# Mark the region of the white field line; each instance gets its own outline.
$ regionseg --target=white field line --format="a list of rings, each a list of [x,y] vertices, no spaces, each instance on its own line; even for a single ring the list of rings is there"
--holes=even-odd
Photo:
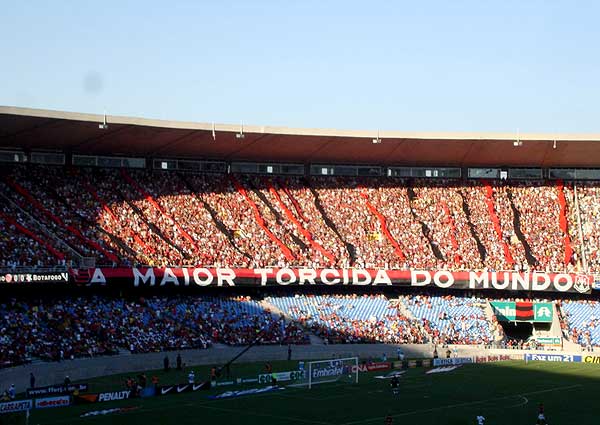
[[[549,389],[516,394],[500,397],[496,397],[488,399],[442,406],[426,409],[417,410],[390,415],[394,418],[415,415],[415,414],[435,412],[436,411],[482,404],[495,401],[502,400],[529,395],[539,394],[564,390],[577,388],[583,386],[580,384],[576,384],[576,385],[557,387]],[[372,422],[381,421],[382,417],[378,417],[374,418],[370,418],[359,421],[348,422],[340,425],[352,425],[363,424]]]

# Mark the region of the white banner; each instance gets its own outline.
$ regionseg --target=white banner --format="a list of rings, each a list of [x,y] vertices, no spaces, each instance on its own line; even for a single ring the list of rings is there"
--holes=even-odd
[[[0,414],[16,412],[31,410],[33,406],[33,400],[29,399],[30,400],[23,400],[15,401],[0,403]]]
[[[288,371],[286,372],[282,372],[274,373],[277,382],[281,382],[297,380],[305,378],[305,371]],[[273,374],[262,374],[258,376],[258,383],[271,383],[272,381]]]
[[[70,396],[61,396],[59,397],[52,397],[37,399],[35,401],[35,409],[51,408],[60,407],[65,407],[70,405]]]
[[[473,363],[473,358],[469,357],[459,357],[461,358],[439,359],[434,359],[433,361],[433,365],[434,367],[443,366],[449,366],[465,364]]]

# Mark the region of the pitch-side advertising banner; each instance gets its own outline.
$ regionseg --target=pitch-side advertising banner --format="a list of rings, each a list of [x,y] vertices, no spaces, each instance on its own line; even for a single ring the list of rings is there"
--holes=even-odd
[[[272,374],[262,374],[258,376],[258,383],[262,384],[265,383],[271,383],[274,374],[277,382],[282,382],[300,380],[306,377],[306,371],[289,371],[287,372],[280,372]]]
[[[66,407],[70,405],[70,396],[59,396],[57,397],[50,397],[38,399],[35,400],[35,408],[38,409],[51,408],[62,407]]]
[[[489,272],[465,271],[461,272],[371,269],[292,269],[288,268],[274,269],[270,268],[244,269],[218,268],[97,268],[90,270],[89,285],[102,285],[110,283],[125,283],[137,288],[186,287],[228,287],[249,285],[256,286],[284,286],[299,287],[315,285],[332,286],[400,286],[476,289],[544,291],[590,293],[594,276],[583,274],[528,272]]]
[[[600,364],[600,356],[596,356],[586,355],[587,356],[583,356],[583,362],[587,363]]]
[[[0,403],[0,414],[18,412],[27,410],[31,410],[33,406],[33,400],[29,399],[30,400],[23,400]]]
[[[433,365],[434,367],[443,366],[449,366],[467,364],[472,363],[474,362],[472,357],[457,357],[459,358],[454,358],[442,359],[438,358],[433,360]]]
[[[541,361],[562,362],[582,362],[582,355],[560,354],[525,354],[524,356],[526,361]]]
[[[33,272],[31,273],[0,273],[0,284],[5,285],[39,284],[65,283],[69,282],[69,274],[66,272]]]

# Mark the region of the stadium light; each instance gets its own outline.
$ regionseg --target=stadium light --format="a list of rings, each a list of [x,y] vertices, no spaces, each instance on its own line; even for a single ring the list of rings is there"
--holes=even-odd
[[[108,129],[107,119],[106,115],[106,111],[103,116],[103,121],[100,125],[99,123],[99,129],[105,130]]]
[[[372,143],[375,144],[381,144],[382,141],[379,136],[379,131],[378,129],[377,136],[377,137],[373,139],[372,138]]]
[[[239,139],[244,139],[245,137],[244,133],[243,132],[243,123],[241,123],[240,126],[240,130],[237,134],[236,132],[236,138]]]
[[[517,130],[517,137],[515,141],[513,142],[513,146],[515,147],[519,147],[523,146],[523,142],[520,139],[520,132],[518,128]]]

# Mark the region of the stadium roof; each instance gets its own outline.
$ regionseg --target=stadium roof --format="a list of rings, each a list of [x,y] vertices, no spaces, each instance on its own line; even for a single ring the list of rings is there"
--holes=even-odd
[[[168,157],[244,161],[307,163],[349,163],[354,164],[467,166],[600,167],[600,134],[520,134],[521,146],[514,146],[518,135],[509,133],[433,133],[386,131],[359,131],[320,129],[300,129],[281,127],[243,126],[244,138],[237,138],[236,133],[240,132],[241,126],[235,125],[171,121],[115,116],[106,116],[107,129],[98,128],[104,119],[103,115],[0,106],[0,148],[17,148],[25,150],[55,150],[83,154],[137,156],[164,158]],[[381,138],[381,143],[374,144],[372,139]]]

